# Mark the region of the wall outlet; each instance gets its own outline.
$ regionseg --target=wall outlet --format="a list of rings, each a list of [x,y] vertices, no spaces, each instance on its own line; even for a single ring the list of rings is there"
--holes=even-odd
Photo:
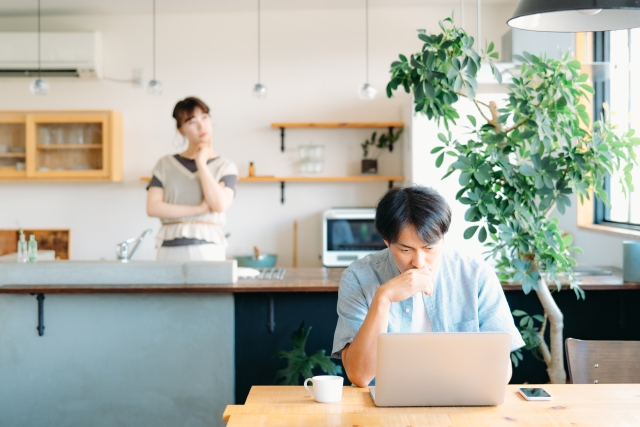
[[[133,69],[133,80],[132,80],[134,87],[144,88],[144,69]]]

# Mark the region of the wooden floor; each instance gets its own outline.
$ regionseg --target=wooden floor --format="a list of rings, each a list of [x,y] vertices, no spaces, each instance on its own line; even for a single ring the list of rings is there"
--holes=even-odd
[[[517,385],[508,385],[504,404],[491,407],[453,407],[379,408],[374,406],[367,389],[344,387],[342,402],[334,404],[320,404],[315,402],[310,394],[301,387],[293,386],[253,386],[245,405],[229,405],[223,414],[223,420],[228,422],[228,427],[287,426],[429,426],[446,427],[469,426],[529,426],[533,427],[586,426],[602,427],[617,426],[640,426],[640,384],[619,385],[546,385],[542,386],[554,397],[552,401],[526,401],[517,392]]]

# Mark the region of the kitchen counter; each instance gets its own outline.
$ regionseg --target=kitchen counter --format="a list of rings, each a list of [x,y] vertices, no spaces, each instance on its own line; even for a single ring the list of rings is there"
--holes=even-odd
[[[131,293],[202,293],[281,292],[337,292],[340,278],[344,268],[287,268],[283,279],[237,279],[235,261],[229,261],[212,263],[202,262],[181,263],[136,261],[128,263],[110,262],[79,262],[58,261],[32,264],[0,264],[0,294],[43,293],[52,294]],[[607,268],[612,270],[612,275],[598,276],[583,276],[581,287],[585,290],[617,290],[640,289],[640,283],[623,282],[621,268]],[[506,291],[522,290],[519,283],[504,283],[502,288]],[[569,289],[569,285],[563,285],[563,289]]]

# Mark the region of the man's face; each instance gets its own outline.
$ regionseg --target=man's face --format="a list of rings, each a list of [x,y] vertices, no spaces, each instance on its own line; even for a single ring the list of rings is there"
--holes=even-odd
[[[392,255],[398,270],[402,273],[410,269],[419,268],[427,268],[433,272],[437,271],[441,260],[443,245],[443,239],[432,245],[426,245],[420,239],[416,231],[413,227],[406,227],[401,231],[397,243],[389,244],[386,240],[385,242],[390,249]]]

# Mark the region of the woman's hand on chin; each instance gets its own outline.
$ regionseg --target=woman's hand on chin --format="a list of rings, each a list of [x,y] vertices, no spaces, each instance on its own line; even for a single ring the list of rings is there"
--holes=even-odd
[[[201,143],[196,146],[196,150],[195,157],[194,159],[197,165],[206,165],[209,155],[208,143]]]

